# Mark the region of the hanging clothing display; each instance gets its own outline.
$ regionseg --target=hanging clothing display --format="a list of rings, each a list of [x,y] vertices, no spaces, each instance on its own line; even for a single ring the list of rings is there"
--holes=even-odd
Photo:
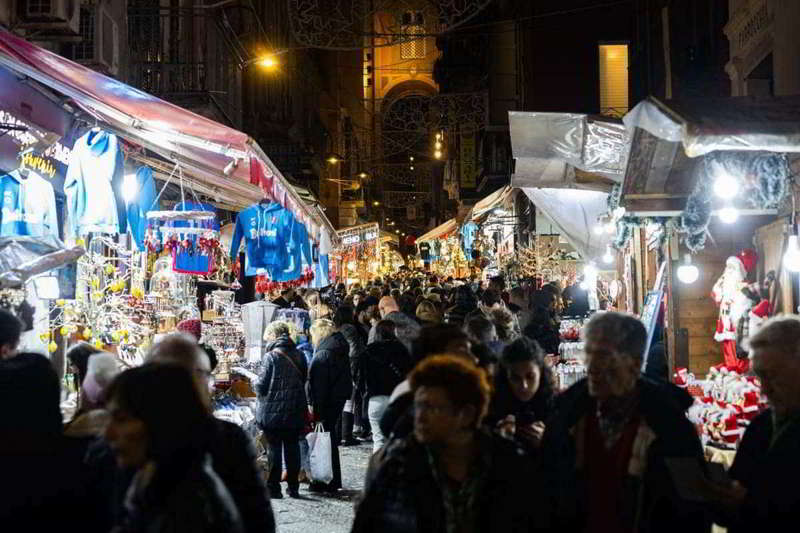
[[[176,230],[180,244],[173,251],[173,270],[182,273],[207,275],[213,270],[213,254],[206,250],[200,245],[202,236],[195,233],[181,233],[180,228],[190,228],[194,230],[202,229],[219,233],[220,225],[216,216],[212,219],[189,221],[182,220],[168,223],[167,227]],[[207,211],[216,214],[216,210],[212,204],[190,201],[183,201],[174,207],[174,211]]]
[[[76,141],[71,154],[64,185],[68,215],[65,230],[65,237],[75,238],[90,232],[109,233],[125,233],[127,229],[127,216],[121,192],[123,176],[123,159],[116,135],[103,131],[93,129]]]
[[[0,213],[0,236],[34,236],[38,237],[48,235],[59,237],[59,233],[54,190],[51,184],[35,172],[24,170],[15,170],[10,173],[0,177],[0,194],[2,194],[2,209]]]
[[[299,279],[304,273],[304,267],[311,267],[313,263],[308,233],[304,225],[295,219],[293,222],[290,241],[287,244],[289,264],[287,268],[276,275],[275,281],[289,281]]]
[[[431,252],[431,261],[436,260],[442,258],[442,244],[441,240],[437,239],[433,241]]]
[[[326,287],[330,284],[329,273],[329,256],[332,246],[330,235],[325,229],[320,228],[320,233],[318,251],[318,259],[315,265],[314,273],[315,275],[312,284],[312,288],[322,288]]]
[[[291,324],[296,332],[301,332],[308,331],[311,326],[311,322],[309,313],[307,310],[294,308],[285,308],[281,309],[278,309],[273,320],[279,320]]]
[[[271,279],[275,279],[276,274],[285,269],[288,264],[287,244],[291,239],[294,218],[292,214],[277,203],[272,202],[268,204],[254,204],[238,214],[234,231],[230,253],[231,258],[235,258],[243,238],[246,245],[246,258],[245,273],[249,276],[260,274],[259,269],[264,269]]]
[[[144,239],[148,225],[148,221],[146,215],[148,211],[157,209],[154,205],[156,198],[156,191],[152,171],[148,166],[142,166],[137,171],[135,175],[135,193],[131,201],[127,207],[127,220],[135,243],[139,250],[145,250]]]
[[[460,232],[461,236],[462,251],[467,258],[471,258],[471,253],[473,249],[478,230],[478,226],[473,222],[469,222],[463,226]]]
[[[418,246],[421,259],[425,262],[430,262],[430,243],[426,241],[419,244]]]

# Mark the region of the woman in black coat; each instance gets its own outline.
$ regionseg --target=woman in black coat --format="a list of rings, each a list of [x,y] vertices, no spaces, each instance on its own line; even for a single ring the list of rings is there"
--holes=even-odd
[[[114,529],[115,533],[209,533],[223,531],[234,533],[244,532],[240,514],[227,488],[213,469],[208,452],[213,430],[213,419],[191,375],[185,368],[166,364],[147,364],[124,372],[112,383],[108,392],[110,421],[105,436],[115,454],[119,467],[136,470],[126,498],[126,512]]]
[[[333,318],[334,325],[349,344],[349,355],[351,370],[351,375],[355,384],[357,377],[358,360],[366,348],[367,333],[355,319],[353,308],[347,305],[341,305],[336,311]],[[360,431],[360,435],[365,437],[369,432],[368,428],[369,422],[363,408],[363,398],[359,394],[357,389],[354,385],[350,402],[350,412],[346,408],[342,415],[342,430],[343,445],[348,446],[361,444],[354,436],[354,425]]]
[[[385,411],[395,387],[405,379],[407,374],[414,366],[410,355],[404,345],[395,336],[395,324],[388,320],[381,320],[376,326],[375,341],[367,346],[365,351],[359,360],[357,386],[359,393],[368,401],[368,410],[370,422],[373,429],[373,452],[377,452],[385,444],[386,437],[381,430],[379,422]]]
[[[325,319],[318,319],[312,324],[311,331],[312,341],[315,347],[315,352],[310,366],[308,387],[309,401],[312,407],[315,420],[322,423],[325,430],[331,434],[333,479],[328,485],[312,483],[311,490],[315,492],[335,492],[342,487],[338,444],[340,439],[339,423],[345,403],[351,397],[353,388],[349,352],[349,345],[341,333],[337,331],[332,321]]]
[[[536,342],[523,336],[504,348],[500,361],[500,367],[495,379],[495,388],[486,422],[490,430],[495,430],[504,436],[512,439],[529,453],[538,449],[545,428],[544,422],[550,415],[555,395],[554,378],[550,369],[545,363],[543,350]]]
[[[265,332],[265,340],[270,342],[263,360],[263,371],[256,385],[258,400],[257,422],[263,431],[273,459],[268,482],[271,498],[282,498],[280,483],[282,470],[282,459],[285,450],[288,491],[291,498],[299,498],[299,489],[300,451],[299,440],[305,425],[307,406],[305,387],[307,372],[305,357],[296,347],[290,337],[289,325],[283,322],[272,322]]]

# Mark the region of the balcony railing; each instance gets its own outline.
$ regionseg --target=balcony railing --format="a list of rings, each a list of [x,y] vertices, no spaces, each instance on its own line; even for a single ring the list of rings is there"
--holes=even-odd
[[[209,111],[219,115],[234,126],[241,126],[241,77],[238,61],[217,21],[205,13],[191,10],[156,7],[130,7],[128,15],[130,58],[129,68],[130,82],[136,87],[177,104],[205,114]]]
[[[724,29],[731,45],[731,57],[746,57],[751,50],[762,40],[763,36],[771,31],[774,16],[771,9],[768,0],[749,0],[745,5],[731,14],[730,20]]]

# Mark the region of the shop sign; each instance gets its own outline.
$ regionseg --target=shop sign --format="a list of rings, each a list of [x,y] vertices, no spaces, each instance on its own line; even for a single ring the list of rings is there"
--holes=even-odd
[[[347,236],[342,238],[342,244],[346,245],[350,245],[359,243],[361,241],[361,237],[360,236],[356,234],[357,235],[353,235]]]
[[[378,238],[378,232],[374,231],[369,231],[365,234],[364,239],[367,240],[373,240]]]

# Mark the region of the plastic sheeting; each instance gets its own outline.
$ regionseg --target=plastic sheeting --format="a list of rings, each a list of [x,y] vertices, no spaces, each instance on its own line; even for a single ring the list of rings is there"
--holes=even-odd
[[[472,209],[469,217],[474,220],[484,214],[498,207],[501,207],[513,190],[511,186],[507,185],[490,194],[475,204]]]
[[[604,177],[616,182],[621,182],[625,167],[628,147],[628,136],[624,125],[610,119],[602,119],[574,113],[547,113],[510,111],[509,115],[510,133],[516,165],[514,185],[525,187],[575,187],[575,168]]]
[[[532,203],[552,220],[566,240],[571,244],[584,260],[597,260],[604,254],[611,237],[607,234],[601,235],[596,235],[593,230],[598,223],[598,218],[606,213],[608,209],[607,202],[608,194],[602,192],[570,189],[532,188],[521,188]]]
[[[85,251],[82,247],[66,248],[60,240],[51,236],[45,237],[6,237],[0,238],[0,288],[8,288],[21,287],[29,278],[73,262],[83,255]]]
[[[457,230],[459,226],[455,218],[453,218],[434,228],[417,239],[417,243],[425,241],[429,241],[440,238]]]
[[[623,119],[625,126],[631,131],[636,127],[643,129],[655,136],[666,141],[682,143],[687,156],[696,157],[718,150],[800,152],[800,97],[761,98],[749,97],[697,99],[680,101],[662,101],[651,97],[639,103]]]

